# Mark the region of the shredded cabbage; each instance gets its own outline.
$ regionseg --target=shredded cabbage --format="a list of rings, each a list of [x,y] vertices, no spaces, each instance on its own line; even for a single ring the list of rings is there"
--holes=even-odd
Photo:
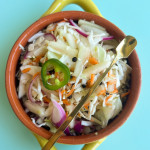
[[[20,43],[19,45],[20,49],[27,51],[26,56],[21,57],[21,65],[19,74],[17,74],[19,82],[18,93],[18,98],[23,100],[23,104],[25,107],[26,113],[31,112],[37,115],[38,119],[31,117],[32,122],[38,127],[46,126],[50,127],[50,132],[56,132],[56,128],[51,121],[51,115],[53,111],[53,105],[51,101],[57,101],[64,109],[67,115],[69,115],[82,98],[88,93],[93,75],[93,84],[102,73],[108,68],[115,56],[115,52],[114,51],[118,43],[115,39],[111,39],[103,41],[103,37],[110,37],[109,33],[102,27],[96,24],[92,20],[91,22],[81,19],[78,22],[78,26],[74,26],[69,23],[67,19],[64,19],[65,21],[48,25],[46,28],[32,36],[27,42],[31,42],[24,48]],[[132,68],[128,65],[127,60],[119,60],[112,68],[89,99],[69,125],[70,131],[72,135],[76,135],[74,128],[77,121],[81,121],[81,125],[83,126],[83,134],[93,132],[93,128],[97,130],[104,128],[108,125],[110,119],[112,119],[119,114],[122,109],[122,99],[121,94],[129,91],[130,86],[129,85],[130,75]],[[70,69],[71,78],[67,85],[55,91],[49,90],[44,87],[42,82],[40,73],[42,64],[52,58],[58,59]],[[37,73],[39,73],[39,77],[31,87],[31,95],[35,100],[35,102],[31,102],[27,97],[28,93],[29,85]],[[54,40],[49,40],[46,38],[46,34],[53,35]],[[86,37],[75,29],[82,31],[89,36]],[[73,91],[69,97],[66,95],[71,91]],[[55,78],[55,73],[50,76]]]

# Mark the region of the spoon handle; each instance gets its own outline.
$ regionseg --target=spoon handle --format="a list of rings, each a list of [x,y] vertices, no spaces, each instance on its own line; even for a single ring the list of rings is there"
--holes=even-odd
[[[69,124],[76,115],[81,108],[88,99],[92,94],[95,90],[97,86],[101,83],[103,79],[112,67],[117,60],[119,58],[115,57],[111,64],[105,71],[101,76],[99,76],[97,80],[94,84],[90,89],[87,95],[82,98],[81,99],[80,103],[78,104],[72,112],[67,118],[64,122],[59,128],[56,132],[49,140],[46,145],[41,149],[43,150],[50,150],[50,149],[55,143],[62,134],[63,136],[63,133]]]

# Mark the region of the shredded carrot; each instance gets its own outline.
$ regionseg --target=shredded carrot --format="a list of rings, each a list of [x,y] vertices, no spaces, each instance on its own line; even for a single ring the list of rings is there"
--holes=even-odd
[[[59,90],[54,90],[57,92],[59,92]]]
[[[89,60],[90,63],[94,65],[97,64],[98,64],[98,62],[94,57],[90,57]]]
[[[73,93],[75,89],[74,90],[75,86],[76,85],[73,85],[71,90],[70,91],[66,96],[67,97],[68,97],[73,94]]]
[[[85,105],[84,103],[84,108],[88,110],[90,103],[86,103]]]
[[[32,69],[30,68],[26,68],[21,71],[22,73],[26,73],[30,71]]]
[[[108,72],[108,77],[115,77],[115,75],[114,74],[110,74],[110,72]]]
[[[107,86],[110,85],[116,84],[117,81],[116,80],[112,80],[107,82]]]
[[[91,79],[87,81],[87,87],[91,87],[94,83],[94,79],[95,75],[93,74],[91,74]]]
[[[68,114],[70,113],[66,112],[66,116],[70,115]]]
[[[34,74],[32,78],[32,80],[41,73],[39,72],[38,72]]]
[[[91,81],[90,85],[92,86],[94,83],[94,79],[95,75],[93,74],[91,74]]]
[[[66,38],[63,36],[64,41],[66,41]]]
[[[106,103],[107,106],[112,106],[112,104],[110,103]]]
[[[110,92],[111,94],[118,93],[118,90],[116,89],[113,90],[115,91]]]
[[[27,64],[29,65],[33,65],[33,63],[31,62],[29,63]]]
[[[68,82],[67,85],[70,86],[71,86],[71,83]]]
[[[97,95],[97,96],[104,95],[105,95],[106,91],[106,87],[105,89],[100,91]]]
[[[128,92],[121,94],[121,98],[122,98],[130,94],[130,89]]]
[[[112,95],[108,95],[110,96],[107,96],[105,100],[105,101],[106,106],[108,101],[112,96]]]
[[[81,116],[79,112],[77,115],[80,119]]]
[[[70,105],[70,102],[66,99],[64,99],[62,100],[63,104],[68,105]]]
[[[111,74],[110,77],[117,77],[113,74]]]
[[[75,39],[75,43],[77,43],[77,39]]]
[[[73,76],[70,80],[72,81],[76,81],[76,77]]]
[[[65,92],[66,94],[66,90],[62,90],[61,93],[62,96]]]
[[[91,79],[90,81],[90,78],[87,82],[87,86],[89,89],[90,85]]]
[[[38,63],[40,60],[44,55],[43,54],[38,56],[32,61]]]
[[[50,101],[51,100],[46,97],[43,97],[44,102],[49,103]]]

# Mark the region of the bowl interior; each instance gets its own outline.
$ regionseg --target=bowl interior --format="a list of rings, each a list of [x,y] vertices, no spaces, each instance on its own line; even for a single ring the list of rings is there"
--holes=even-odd
[[[98,24],[106,28],[106,29],[109,34],[114,36],[116,40],[121,41],[125,36],[125,34],[117,27],[106,19],[100,17],[90,13],[77,11],[68,11],[64,12],[61,12],[53,14],[50,15],[40,19],[34,23],[22,33],[22,34],[18,39],[14,45],[10,53],[7,64],[6,71],[6,89],[9,101],[15,113],[25,126],[29,128],[30,130],[43,137],[47,139],[49,139],[52,135],[51,133],[46,130],[42,128],[39,128],[34,125],[31,120],[25,112],[17,96],[15,81],[16,68],[21,51],[19,48],[19,44],[23,45],[24,47],[27,43],[28,39],[37,32],[41,30],[51,23],[60,21],[64,19],[64,18],[69,19],[77,20],[80,19],[85,19],[89,21],[90,21],[94,20],[96,24]],[[131,113],[134,108],[139,96],[141,84],[141,71],[140,64],[136,51],[134,51],[130,56],[128,60],[129,60],[130,66],[132,67],[131,82],[131,92],[125,105],[122,112],[105,128],[99,131],[98,130],[98,135],[95,135],[95,133],[87,134],[89,135],[73,136],[64,136],[60,137],[58,141],[59,143],[70,144],[83,144],[95,141],[99,139],[103,138],[107,136],[113,132],[123,124],[127,119]]]

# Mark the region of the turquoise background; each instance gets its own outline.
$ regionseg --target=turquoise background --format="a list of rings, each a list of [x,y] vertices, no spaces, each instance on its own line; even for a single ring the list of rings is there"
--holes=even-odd
[[[150,80],[149,76],[150,70],[149,62],[150,58],[150,18],[150,13],[149,9],[150,1],[148,0],[93,0],[104,16],[106,18],[115,24],[127,34],[133,35],[137,38],[138,44],[136,48],[141,63],[142,73],[142,87],[140,97],[135,109],[130,117],[122,127],[108,137],[104,143],[97,150],[128,150],[150,150],[150,146],[149,142],[150,138],[150,116],[149,118],[150,110],[150,95],[149,97],[150,89]],[[14,43],[20,35],[26,28],[40,17],[48,8],[52,4],[53,0],[0,0],[0,119],[0,149],[11,150],[40,150],[40,147],[34,136],[30,133],[28,129],[21,123],[12,110],[7,98],[5,88],[5,69],[8,56],[11,49]],[[80,150],[83,145],[67,146],[69,145],[56,144],[57,150]],[[63,10],[82,10],[81,8],[75,5],[69,5]]]

